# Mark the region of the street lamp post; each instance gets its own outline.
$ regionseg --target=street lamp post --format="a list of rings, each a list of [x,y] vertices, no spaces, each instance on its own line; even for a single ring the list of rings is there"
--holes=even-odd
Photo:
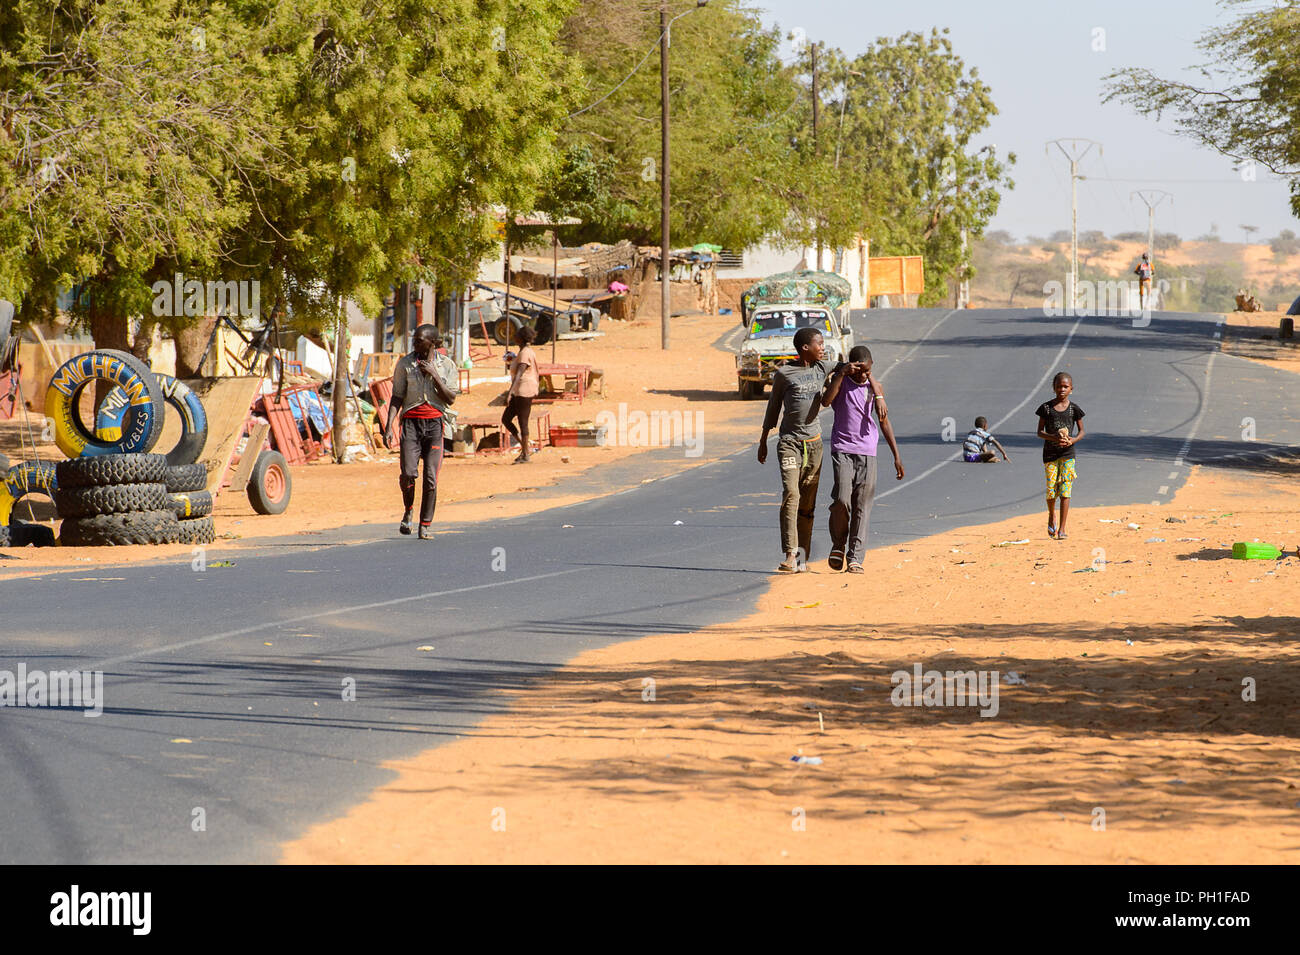
[[[661,90],[661,348],[666,351],[670,345],[671,288],[670,283],[670,120],[669,97],[669,53],[671,24],[679,18],[707,5],[708,0],[697,0],[696,7],[677,15],[670,20],[668,16],[668,0],[660,0]]]

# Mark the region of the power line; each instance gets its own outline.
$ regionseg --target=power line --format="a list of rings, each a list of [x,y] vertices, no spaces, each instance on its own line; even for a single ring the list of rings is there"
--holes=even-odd
[[[697,0],[697,6],[673,17],[662,30],[659,36],[654,42],[643,58],[637,65],[620,83],[599,99],[585,107],[568,115],[569,120],[596,107],[606,100],[620,89],[643,67],[655,50],[660,48],[661,44],[670,31],[672,23],[686,15],[707,4],[708,0]]]
[[[599,99],[585,107],[568,115],[570,119],[588,111],[599,105],[613,95],[627,83],[645,64],[658,47],[668,30],[664,30],[657,39],[640,62],[620,83]]]
[[[1242,184],[1245,180],[1235,179],[1184,179],[1163,177],[1157,178],[1111,177],[1094,177],[1089,178],[1101,181],[1124,182],[1180,183],[1223,184]]]

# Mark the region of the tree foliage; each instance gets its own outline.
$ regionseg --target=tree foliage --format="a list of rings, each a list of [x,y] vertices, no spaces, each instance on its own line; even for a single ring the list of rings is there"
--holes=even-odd
[[[708,241],[740,249],[782,229],[788,214],[789,179],[798,174],[789,161],[793,106],[801,93],[777,55],[781,38],[738,0],[714,0],[706,7],[681,18],[672,26],[670,48],[672,234],[675,246]],[[564,169],[542,200],[545,209],[585,219],[579,238],[657,242],[660,231],[660,140],[659,3],[642,0],[582,0],[566,23],[559,42],[583,69],[582,89],[563,133]],[[679,0],[671,4],[672,17],[693,8]]]
[[[880,39],[848,63],[840,88],[845,99],[842,153],[839,171],[849,194],[845,213],[827,218],[835,225],[830,239],[842,243],[851,229],[871,237],[875,254],[919,254],[925,256],[926,292],[921,301],[932,304],[947,294],[947,282],[972,276],[969,255],[962,251],[961,234],[964,228],[971,239],[980,235],[997,210],[1002,189],[1014,187],[1007,174],[1015,155],[1000,159],[992,146],[975,149],[975,140],[997,112],[989,87],[955,53],[946,31],[934,30],[930,34],[908,33],[894,39]]]
[[[1171,115],[1178,133],[1240,162],[1254,162],[1291,179],[1291,212],[1300,216],[1300,9],[1291,3],[1260,7],[1253,4],[1229,24],[1206,32],[1196,44],[1206,57],[1197,82],[1162,78],[1146,68],[1123,69],[1108,75],[1104,102],[1120,100],[1140,114],[1158,119]],[[1219,0],[1225,8],[1242,8],[1249,0]]]
[[[91,312],[109,312],[120,329],[131,314],[148,314],[152,278],[182,271],[200,278],[257,280],[264,300],[289,309],[303,323],[336,315],[339,295],[375,309],[391,282],[421,274],[461,281],[493,243],[494,206],[526,207],[554,164],[554,135],[568,108],[569,67],[553,45],[570,0],[443,0],[303,0],[293,5],[270,0],[20,0],[0,15],[0,79],[0,293],[24,301],[24,311],[50,305],[58,288],[80,283]]]

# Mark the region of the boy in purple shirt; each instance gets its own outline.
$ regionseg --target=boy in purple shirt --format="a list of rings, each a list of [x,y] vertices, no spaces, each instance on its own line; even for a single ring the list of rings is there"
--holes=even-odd
[[[868,377],[874,360],[865,344],[851,348],[848,363],[832,375],[822,399],[822,404],[835,409],[831,443],[834,483],[829,524],[833,547],[828,562],[831,570],[838,571],[844,568],[847,547],[848,573],[862,573],[868,532],[869,513],[873,503],[877,476],[876,454],[879,436],[883,434],[893,454],[897,480],[903,480],[904,472],[891,423],[888,417],[878,423],[872,419],[872,388]]]

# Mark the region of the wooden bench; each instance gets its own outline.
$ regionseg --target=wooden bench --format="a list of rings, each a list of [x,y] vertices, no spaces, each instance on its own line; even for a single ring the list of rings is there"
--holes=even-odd
[[[458,421],[458,427],[470,429],[471,441],[475,448],[474,453],[504,453],[514,450],[511,446],[512,437],[502,423],[500,417],[494,418],[476,418]],[[550,411],[545,411],[530,417],[529,440],[535,451],[550,444]],[[497,447],[477,449],[478,444],[494,431],[497,435]],[[482,431],[483,436],[477,439],[473,438],[475,430]]]
[[[538,378],[548,378],[551,387],[540,391],[535,400],[544,402],[561,400],[574,401],[581,403],[585,400],[587,385],[592,371],[591,366],[580,364],[558,364],[538,363]],[[554,390],[554,378],[562,378],[566,386],[561,390]],[[567,387],[567,382],[571,379],[575,381],[575,389],[570,392]]]

